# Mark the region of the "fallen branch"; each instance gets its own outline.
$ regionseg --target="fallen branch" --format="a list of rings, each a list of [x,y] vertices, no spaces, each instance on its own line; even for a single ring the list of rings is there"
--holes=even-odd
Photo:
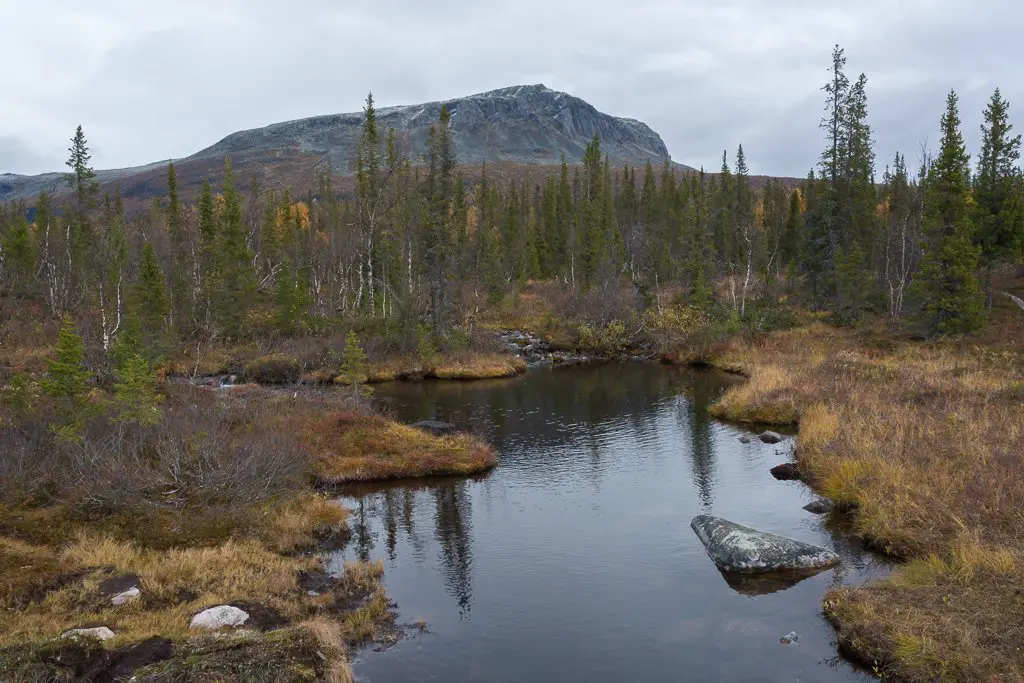
[[[1008,297],[1019,307],[1024,311],[1024,300],[1007,292],[1003,292],[1004,295]]]

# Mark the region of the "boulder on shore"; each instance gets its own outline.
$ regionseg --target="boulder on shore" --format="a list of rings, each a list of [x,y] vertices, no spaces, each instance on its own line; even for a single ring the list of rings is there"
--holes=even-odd
[[[776,444],[782,441],[784,437],[776,432],[768,430],[759,435],[759,439],[763,442],[769,444]]]
[[[785,537],[764,532],[709,515],[699,515],[691,520],[691,527],[705,546],[710,557],[721,570],[732,572],[766,572],[786,570],[802,570],[827,568],[840,562],[839,556],[831,550]]]
[[[796,463],[784,463],[771,468],[770,472],[776,479],[785,481],[790,480],[797,480],[801,479],[801,475],[799,467]]]
[[[410,425],[415,428],[427,431],[436,436],[450,434],[456,431],[456,426],[450,423],[434,420],[422,420]]]
[[[65,638],[75,638],[79,637],[94,638],[104,641],[115,637],[115,633],[106,627],[97,627],[93,628],[80,628],[67,631],[61,635]]]
[[[242,626],[248,619],[250,614],[238,608],[230,605],[222,605],[207,609],[194,615],[190,623],[190,628],[209,630],[217,630],[222,628]]]

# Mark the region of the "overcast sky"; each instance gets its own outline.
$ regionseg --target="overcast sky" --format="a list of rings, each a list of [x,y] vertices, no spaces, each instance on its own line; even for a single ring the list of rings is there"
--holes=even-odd
[[[983,105],[997,84],[1010,100],[1018,130],[1024,129],[1023,3],[1019,0],[631,0],[520,0],[500,3],[471,0],[183,0],[163,4],[130,0],[0,0],[0,48],[4,57],[0,83],[0,172],[35,173],[63,169],[68,139],[79,122],[85,127],[96,168],[122,167],[189,155],[234,131],[317,114],[357,111],[371,88],[380,106],[449,98],[515,84],[540,82],[583,98],[605,112],[644,120],[662,135],[675,161],[717,169],[722,149],[743,143],[753,173],[803,176],[815,162],[821,148],[822,87],[834,42],[846,48],[851,79],[862,70],[869,78],[869,113],[881,169],[898,149],[914,160],[922,142],[938,143],[937,123],[950,87],[960,92],[964,131],[974,155]]]

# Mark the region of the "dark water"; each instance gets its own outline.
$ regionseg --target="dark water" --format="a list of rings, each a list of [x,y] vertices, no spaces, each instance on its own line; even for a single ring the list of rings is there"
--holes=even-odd
[[[823,528],[823,520],[800,509],[813,498],[803,484],[776,482],[767,470],[788,458],[788,445],[740,444],[739,437],[752,432],[713,420],[705,410],[731,380],[716,373],[631,364],[533,370],[519,379],[482,383],[394,383],[378,389],[377,397],[399,420],[443,419],[486,437],[501,453],[499,466],[483,479],[438,479],[411,485],[368,486],[350,490],[343,502],[353,509],[353,541],[332,560],[383,558],[387,588],[399,607],[401,622],[425,619],[430,629],[386,651],[361,653],[355,667],[358,679],[375,683],[417,682],[770,681],[836,681],[868,678],[837,657],[833,633],[820,615],[822,594],[834,583],[860,582],[885,570],[854,543]],[[688,524],[693,515],[710,514],[836,549],[845,559],[842,566],[794,584],[726,583]],[[800,638],[786,647],[779,638],[794,630]]]

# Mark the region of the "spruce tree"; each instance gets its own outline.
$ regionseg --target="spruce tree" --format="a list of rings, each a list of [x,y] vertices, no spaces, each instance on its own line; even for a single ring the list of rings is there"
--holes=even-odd
[[[347,334],[342,354],[342,360],[341,373],[339,379],[340,383],[352,386],[356,395],[362,395],[365,391],[365,385],[367,381],[367,357],[354,330],[350,330]]]
[[[204,178],[198,203],[199,235],[200,242],[199,257],[199,270],[200,282],[197,289],[199,301],[197,314],[207,325],[212,321],[217,280],[218,250],[218,235],[212,190],[209,180]]]
[[[940,151],[928,170],[925,193],[924,217],[925,249],[921,269],[917,275],[915,288],[920,300],[920,320],[923,332],[928,336],[969,333],[979,328],[984,320],[984,307],[979,284],[975,273],[980,249],[974,246],[970,190],[969,156],[960,130],[957,94],[951,91],[947,98],[947,107],[941,121],[942,134]]]
[[[172,266],[170,276],[170,286],[173,320],[177,328],[184,332],[192,323],[192,303],[193,287],[190,276],[190,256],[188,248],[184,217],[178,194],[176,172],[173,162],[169,162],[167,174],[168,195],[167,222],[172,258]]]
[[[591,285],[606,254],[606,246],[608,231],[604,224],[606,184],[603,177],[603,167],[599,136],[596,132],[584,153],[585,195],[579,202],[578,220],[581,240],[581,269],[585,282]]]
[[[215,294],[217,321],[226,336],[237,339],[246,333],[248,316],[256,286],[251,253],[248,246],[247,232],[243,223],[240,201],[234,182],[230,157],[225,159],[225,171],[223,185],[224,208],[217,236],[218,243]]]
[[[992,274],[998,263],[1011,261],[1024,254],[1024,202],[1019,191],[1020,171],[1016,164],[1020,157],[1021,135],[1012,135],[1013,127],[1009,120],[1009,105],[997,87],[984,112],[984,123],[981,127],[982,144],[974,186],[976,204],[975,221],[975,243],[980,249],[980,263],[982,268],[986,307],[991,308],[993,295]]]
[[[167,317],[170,312],[170,304],[166,292],[165,280],[154,250],[152,244],[147,242],[143,248],[140,261],[138,281],[135,290],[136,309],[138,313],[145,345],[150,353],[158,353],[162,347],[166,334]]]
[[[79,125],[68,149],[69,157],[65,164],[72,170],[66,177],[67,183],[72,187],[74,194],[71,203],[65,206],[65,214],[69,221],[69,230],[66,237],[70,242],[65,251],[69,254],[67,269],[69,298],[84,293],[88,277],[89,263],[89,250],[92,244],[93,230],[91,223],[91,213],[94,208],[98,186],[95,180],[95,173],[90,165],[91,155],[81,124]]]
[[[139,336],[133,331],[137,323],[129,324],[131,332],[120,337],[114,353],[117,360],[115,375],[114,393],[115,421],[133,423],[144,426],[157,424],[164,418],[159,406],[163,398],[157,390],[157,378],[150,364],[142,354],[139,344]]]
[[[73,440],[78,439],[86,417],[87,382],[93,374],[84,366],[85,351],[83,342],[70,315],[65,315],[60,328],[54,356],[47,361],[47,375],[41,383],[44,392],[55,400],[57,404],[58,421],[52,428],[62,438]]]
[[[79,125],[68,149],[69,157],[66,164],[71,170],[67,177],[67,182],[74,190],[76,201],[75,207],[78,220],[82,220],[91,205],[92,197],[96,191],[95,173],[90,165],[91,157],[87,141],[81,125]]]
[[[426,156],[427,176],[423,187],[425,215],[421,242],[423,249],[422,256],[429,284],[430,304],[432,325],[435,335],[445,337],[451,324],[452,304],[449,298],[452,284],[448,281],[452,271],[453,248],[452,229],[453,197],[453,179],[456,159],[454,141],[450,131],[451,115],[446,106],[442,105],[438,124],[431,128]]]
[[[78,405],[83,401],[86,393],[86,384],[91,374],[84,365],[85,352],[84,343],[70,315],[65,315],[58,333],[58,339],[55,349],[55,356],[47,361],[48,373],[42,384],[44,391],[51,397]]]
[[[700,308],[707,308],[713,303],[713,287],[709,272],[714,263],[713,249],[710,236],[709,211],[705,170],[701,168],[699,174],[693,178],[690,205],[692,230],[691,248],[688,261],[689,278],[689,303]]]
[[[35,274],[38,248],[35,235],[31,229],[22,211],[12,212],[11,224],[4,233],[0,245],[0,253],[9,291],[16,296],[25,296],[34,293],[36,282]]]

